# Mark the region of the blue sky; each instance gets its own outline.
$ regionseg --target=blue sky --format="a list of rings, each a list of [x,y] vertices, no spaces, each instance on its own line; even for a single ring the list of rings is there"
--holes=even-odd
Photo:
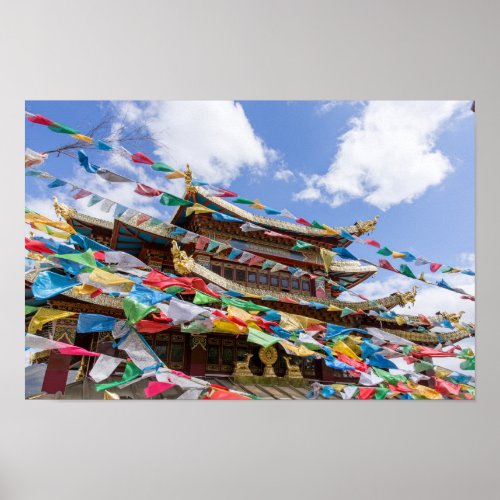
[[[112,124],[101,132],[100,138],[117,137],[119,122],[129,131],[140,125],[156,140],[156,144],[145,142],[128,143],[124,145],[132,152],[140,151],[180,168],[188,161],[196,177],[225,186],[247,198],[259,198],[264,204],[278,209],[287,208],[297,216],[326,223],[331,226],[346,225],[380,215],[380,221],[372,237],[396,250],[408,251],[436,262],[464,267],[473,267],[474,245],[474,191],[475,121],[469,102],[365,102],[295,101],[149,102],[34,101],[26,103],[26,111],[43,115],[85,133],[105,116],[112,116]],[[112,188],[84,171],[72,158],[51,155],[42,168],[56,175],[90,187],[93,191],[153,215],[168,218],[168,212],[157,202],[123,190]],[[159,174],[116,155],[89,150],[90,161],[153,186],[181,194],[182,180],[168,181]],[[441,310],[465,310],[469,320],[473,320],[474,306],[451,292],[421,285],[417,306],[426,314]],[[75,202],[66,191],[49,192],[44,183],[26,178],[27,206],[52,216],[49,199],[54,194],[84,212],[104,218],[97,207],[86,208],[84,202]],[[414,283],[409,279],[381,270],[377,275],[356,289],[375,298],[397,289],[409,289]],[[51,132],[46,127],[26,122],[26,146],[37,151],[45,151],[65,144],[69,137]],[[374,260],[378,257],[372,247],[354,244],[350,247],[355,255]],[[461,275],[451,277],[450,282],[473,292],[474,279]]]

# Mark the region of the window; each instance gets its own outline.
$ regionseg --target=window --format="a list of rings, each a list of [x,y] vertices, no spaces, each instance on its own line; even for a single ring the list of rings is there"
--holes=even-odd
[[[300,289],[300,281],[297,279],[292,279],[292,288],[298,290]]]
[[[270,285],[273,286],[279,286],[279,280],[277,276],[270,275]]]
[[[246,271],[241,269],[236,269],[236,281],[238,281],[242,282],[246,281]]]
[[[267,285],[268,283],[268,275],[266,274],[261,274],[263,273],[259,274],[259,284],[263,285]]]
[[[256,283],[256,273],[254,272],[248,272],[248,282],[251,283]]]
[[[281,287],[287,289],[289,289],[290,283],[289,283],[290,281],[288,277],[282,277],[281,280]]]
[[[225,266],[224,267],[224,278],[228,279],[233,280],[233,269],[229,267]]]
[[[212,264],[211,266],[211,270],[215,273],[219,275],[222,275],[222,269],[220,265],[216,265]]]
[[[303,280],[302,283],[302,290],[306,291],[310,291],[310,282],[305,280]]]

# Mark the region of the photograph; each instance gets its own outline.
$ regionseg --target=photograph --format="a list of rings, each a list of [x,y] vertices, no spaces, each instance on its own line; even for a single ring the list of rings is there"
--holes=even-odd
[[[475,400],[475,100],[130,100],[25,100],[25,400],[310,400]]]

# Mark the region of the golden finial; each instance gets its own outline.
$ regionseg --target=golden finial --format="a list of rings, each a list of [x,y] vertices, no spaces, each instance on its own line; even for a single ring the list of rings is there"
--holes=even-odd
[[[173,258],[174,268],[177,273],[181,275],[187,275],[191,274],[195,263],[194,259],[188,256],[186,252],[180,249],[175,239],[172,243],[171,251]]]
[[[56,196],[53,196],[53,204],[55,213],[60,217],[66,220],[67,221],[73,217],[78,212],[73,208],[68,206],[62,203],[59,203]]]
[[[189,164],[186,164],[185,172],[184,173],[186,193],[191,193],[195,192],[194,186],[192,184],[192,178],[193,178],[191,169],[190,168]]]
[[[398,291],[394,293],[399,299],[401,307],[409,303],[414,304],[415,302],[418,287],[414,286],[411,291],[403,292]]]
[[[374,220],[362,221],[358,221],[354,224],[357,229],[359,234],[362,234],[370,232],[374,230],[379,218],[377,214],[373,219]]]

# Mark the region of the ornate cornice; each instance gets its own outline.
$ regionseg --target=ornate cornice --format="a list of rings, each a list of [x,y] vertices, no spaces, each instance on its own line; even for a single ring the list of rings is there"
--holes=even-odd
[[[317,237],[336,236],[333,234],[325,234],[324,230],[272,218],[253,214],[228,202],[222,198],[218,197],[210,197],[205,189],[199,186],[193,186],[198,193],[206,198],[211,202],[220,207],[231,212],[236,215],[253,223],[273,227],[284,230]],[[344,230],[350,233],[359,235],[365,232],[373,230],[378,220],[378,216],[371,221],[358,221],[356,224],[349,226],[334,227],[333,229],[338,232]]]

